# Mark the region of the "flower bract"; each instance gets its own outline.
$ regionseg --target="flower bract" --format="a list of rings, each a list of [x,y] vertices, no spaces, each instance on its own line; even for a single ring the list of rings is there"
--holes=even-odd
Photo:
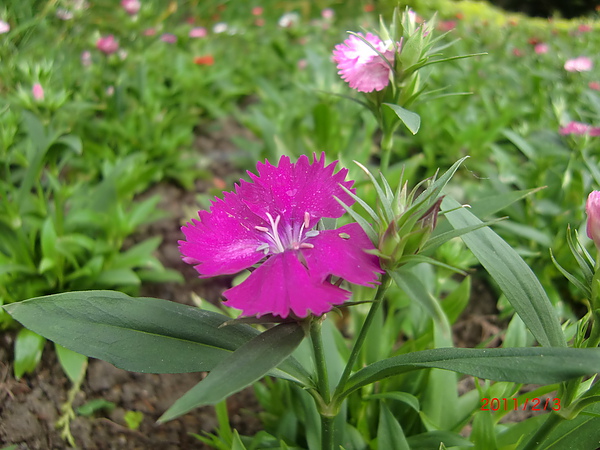
[[[350,190],[353,182],[345,180],[347,168],[334,173],[336,163],[325,165],[323,153],[319,158],[315,155],[312,162],[304,155],[293,164],[288,157],[282,156],[277,167],[267,162],[257,164],[257,174],[249,173],[250,181],[240,180],[234,192],[225,192],[223,199],[214,199],[209,211],[199,211],[199,220],[194,219],[182,228],[187,240],[179,242],[184,261],[193,265],[202,277],[237,273],[248,268],[253,268],[248,278],[240,284],[224,292],[227,306],[240,309],[245,316],[259,316],[270,314],[286,318],[290,316],[300,318],[313,314],[321,315],[350,298],[350,292],[340,287],[331,277],[366,286],[374,286],[381,271],[377,257],[365,252],[374,248],[369,238],[358,224],[352,223],[333,230],[317,229],[320,218],[340,218],[345,211],[335,198],[350,206],[354,201],[342,187]]]
[[[389,65],[393,65],[395,53],[393,49],[388,49],[388,45],[378,37],[368,32],[365,36],[361,35],[372,47],[357,36],[352,35],[341,44],[336,45],[333,55],[341,76],[344,81],[348,82],[350,87],[360,92],[382,91],[389,83],[392,69]]]

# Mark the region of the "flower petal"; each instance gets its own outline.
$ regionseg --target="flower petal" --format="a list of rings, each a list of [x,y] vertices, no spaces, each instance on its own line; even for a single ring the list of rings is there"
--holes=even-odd
[[[350,189],[354,181],[344,181],[349,170],[343,169],[334,174],[336,162],[325,166],[325,156],[323,152],[318,160],[315,153],[312,164],[306,155],[301,156],[296,163],[291,163],[289,157],[282,156],[277,167],[267,162],[257,164],[258,175],[248,172],[252,182],[241,180],[236,192],[243,200],[251,211],[263,218],[267,219],[266,212],[275,217],[280,214],[283,220],[289,224],[304,223],[306,212],[310,214],[309,230],[323,217],[337,218],[342,216],[346,210],[333,198],[337,197],[349,206],[355,201],[341,189],[340,184]]]
[[[296,252],[287,251],[271,257],[253,272],[243,283],[228,290],[223,294],[227,299],[225,305],[242,310],[243,316],[249,316],[271,314],[285,318],[292,313],[298,317],[305,317],[309,315],[309,311],[315,315],[321,315],[331,310],[334,305],[342,304],[350,296],[350,292],[344,290],[327,282],[315,283],[306,269],[297,258]]]
[[[338,276],[351,283],[372,287],[377,283],[378,273],[382,273],[377,256],[366,253],[365,250],[375,249],[373,245],[363,229],[356,223],[352,223],[333,230],[322,231],[309,242],[315,247],[301,250],[314,281],[323,281],[330,275]]]
[[[186,241],[179,241],[181,252],[186,263],[195,264],[195,269],[204,277],[236,273],[251,266],[264,258],[264,253],[256,250],[263,242],[260,238],[260,232],[253,228],[258,225],[263,225],[264,221],[252,213],[235,193],[225,192],[223,199],[215,199],[212,204],[210,212],[204,211],[199,211],[200,221],[194,219],[181,228],[186,237]]]

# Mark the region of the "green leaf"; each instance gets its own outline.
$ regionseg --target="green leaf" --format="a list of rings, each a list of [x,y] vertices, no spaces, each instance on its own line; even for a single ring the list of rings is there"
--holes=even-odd
[[[596,348],[587,349],[561,348],[506,348],[484,349],[450,348],[440,348],[404,354],[374,363],[360,370],[349,379],[342,396],[343,397],[362,387],[392,376],[424,368],[439,368],[490,380],[534,384],[550,384],[578,377],[600,373],[600,349]]]
[[[473,417],[473,426],[470,438],[477,448],[489,450],[497,450],[496,434],[494,428],[494,422],[490,411],[477,411]]]
[[[112,411],[116,407],[115,403],[102,399],[94,399],[81,406],[76,409],[76,412],[80,415],[88,417],[92,415],[97,411],[103,410]]]
[[[380,414],[377,432],[377,449],[411,450],[409,446],[401,426],[384,402],[380,402]]]
[[[577,418],[560,423],[541,444],[538,448],[542,450],[583,449],[593,449],[598,447],[599,440],[598,431],[600,428],[600,403],[596,403],[582,412]]]
[[[40,361],[45,341],[43,337],[28,329],[24,328],[18,332],[15,342],[15,349],[14,370],[15,376],[18,380],[26,373],[32,373],[35,369]],[[15,303],[15,304],[3,306],[6,309],[19,303]]]
[[[232,445],[231,449],[234,450],[247,450],[247,448],[243,443],[237,430],[234,430],[233,437]]]
[[[411,450],[426,450],[439,449],[453,447],[472,447],[473,444],[458,434],[449,431],[437,430],[436,430],[425,433],[408,437],[408,441]]]
[[[133,298],[119,292],[107,291],[86,291],[59,294],[37,298],[2,306],[12,317],[30,329],[74,351],[90,357],[102,359],[120,368],[134,372],[151,373],[179,373],[205,371],[211,370],[233,351],[257,335],[258,331],[248,325],[236,324],[220,327],[229,317],[169,301],[150,298]],[[281,366],[285,372],[277,370],[272,375],[309,382],[309,375],[292,359]]]
[[[59,344],[55,343],[55,349],[60,363],[65,373],[73,385],[77,384],[82,380],[85,375],[88,361],[87,357],[64,347]]]
[[[396,400],[404,403],[409,406],[417,412],[421,411],[420,410],[420,404],[418,398],[411,394],[403,392],[387,392],[366,396],[365,399],[385,399]]]
[[[566,343],[557,314],[540,283],[529,267],[517,253],[501,238],[489,228],[483,228],[460,237],[498,284],[511,304],[537,340],[541,345],[546,346],[565,347]],[[457,229],[481,223],[479,219],[462,207],[446,214],[446,216],[453,227]],[[452,209],[461,205],[451,198],[445,197],[443,204],[444,209]]]
[[[144,418],[144,414],[140,411],[127,411],[124,415],[124,419],[126,423],[128,428],[132,430],[137,430],[141,424]]]
[[[257,381],[282,362],[290,355],[305,337],[304,329],[297,322],[280,324],[255,337],[240,347],[214,368],[203,381],[199,383],[180,398],[159,418],[159,422],[165,422],[188,412],[197,407],[217,403],[232,394],[239,391]]]
[[[411,132],[414,136],[418,131],[420,127],[421,120],[419,115],[400,106],[395,104],[387,103],[382,103],[392,109],[398,117],[406,126]]]

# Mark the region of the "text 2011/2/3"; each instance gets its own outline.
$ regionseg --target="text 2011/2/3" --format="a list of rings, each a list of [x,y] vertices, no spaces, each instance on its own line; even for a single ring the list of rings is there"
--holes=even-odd
[[[525,398],[521,404],[519,404],[519,399],[515,398],[481,398],[481,410],[493,411],[504,410],[525,410],[529,407],[532,411],[550,411],[548,410],[559,411],[561,408],[561,402],[559,398],[548,398],[544,399],[536,398]]]

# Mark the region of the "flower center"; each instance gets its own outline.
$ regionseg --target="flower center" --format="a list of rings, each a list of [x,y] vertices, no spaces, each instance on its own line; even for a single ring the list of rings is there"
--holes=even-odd
[[[298,224],[284,225],[280,226],[281,217],[279,214],[274,219],[270,213],[266,213],[270,227],[260,226],[255,226],[255,229],[263,233],[262,235],[265,241],[257,247],[256,251],[262,251],[266,255],[270,253],[281,253],[287,250],[294,250],[310,248],[314,248],[314,245],[303,241],[308,238],[315,237],[320,233],[316,230],[312,230],[306,231],[310,224],[310,214],[305,212],[303,221],[298,227]]]

